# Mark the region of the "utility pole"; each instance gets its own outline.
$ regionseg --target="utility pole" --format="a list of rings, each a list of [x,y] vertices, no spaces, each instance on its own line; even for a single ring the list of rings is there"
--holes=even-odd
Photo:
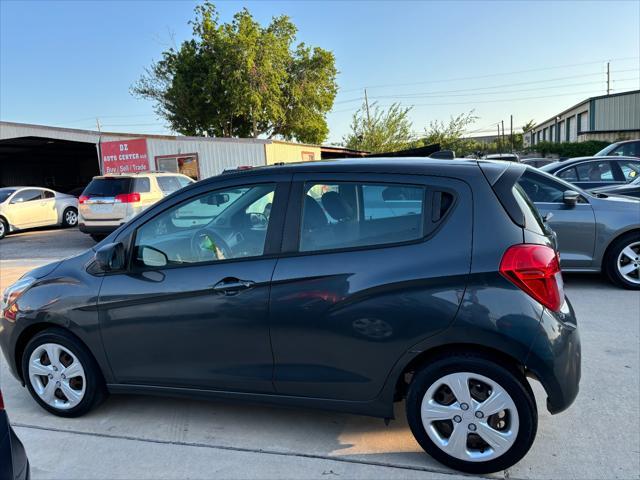
[[[96,124],[98,133],[99,132],[101,132],[101,127],[100,123],[99,118],[96,118]]]
[[[610,93],[610,62],[608,62],[607,63],[606,81],[607,83],[607,93],[605,94],[609,95]]]
[[[366,112],[368,125],[369,129],[371,125],[370,120],[370,115],[368,99],[366,87],[364,90],[365,102]]]
[[[505,142],[506,144],[505,139],[504,120],[501,120],[502,130],[502,142],[504,146]]]
[[[502,153],[501,143],[500,136],[500,123],[497,123],[497,127],[498,133],[497,140],[498,148],[499,152],[497,153]]]
[[[514,145],[513,126],[513,115],[510,115],[510,128],[511,146],[511,151],[513,154],[514,150]]]

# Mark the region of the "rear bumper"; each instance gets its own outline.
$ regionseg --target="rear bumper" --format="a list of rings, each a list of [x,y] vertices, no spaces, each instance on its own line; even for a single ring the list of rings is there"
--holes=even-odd
[[[542,384],[547,394],[547,410],[553,414],[559,413],[571,406],[578,394],[581,375],[581,346],[579,334],[573,310],[567,299],[561,312],[557,313],[551,312],[545,309],[540,324],[540,330],[532,346],[525,364],[527,368]]]
[[[114,231],[124,223],[102,224],[98,224],[94,223],[90,224],[84,223],[79,223],[79,230],[84,233],[91,234],[108,234]]]

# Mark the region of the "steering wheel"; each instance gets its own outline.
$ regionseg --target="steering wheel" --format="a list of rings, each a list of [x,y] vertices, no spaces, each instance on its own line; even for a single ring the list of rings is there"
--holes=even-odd
[[[232,252],[227,243],[223,240],[221,236],[208,229],[198,229],[193,235],[190,242],[193,255],[198,261],[208,261],[232,258]]]

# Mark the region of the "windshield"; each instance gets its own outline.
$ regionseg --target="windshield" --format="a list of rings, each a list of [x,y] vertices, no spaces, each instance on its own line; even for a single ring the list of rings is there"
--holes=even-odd
[[[7,188],[4,188],[0,189],[0,203],[1,203],[5,202],[8,198],[12,194],[17,190],[13,189]]]

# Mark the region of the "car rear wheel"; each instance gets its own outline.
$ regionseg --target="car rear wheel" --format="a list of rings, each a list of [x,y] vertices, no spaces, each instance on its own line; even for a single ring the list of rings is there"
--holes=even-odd
[[[106,389],[103,377],[93,357],[79,340],[64,330],[56,328],[37,333],[28,343],[22,357],[22,370],[27,388],[32,396],[45,410],[62,417],[75,417],[80,416],[99,404],[106,396]]]
[[[505,368],[487,357],[465,354],[456,354],[433,361],[416,373],[409,390],[406,405],[408,421],[413,434],[424,450],[438,461],[454,469],[475,474],[486,474],[506,469],[518,462],[527,452],[533,443],[537,428],[537,413],[534,396],[525,378],[516,371]]]
[[[604,270],[610,280],[615,284],[624,288],[637,290],[640,289],[640,233],[633,232],[617,239],[610,247],[604,261]]]
[[[65,227],[75,227],[78,223],[78,211],[74,208],[70,208],[65,209],[63,213],[63,220],[62,225]]]

